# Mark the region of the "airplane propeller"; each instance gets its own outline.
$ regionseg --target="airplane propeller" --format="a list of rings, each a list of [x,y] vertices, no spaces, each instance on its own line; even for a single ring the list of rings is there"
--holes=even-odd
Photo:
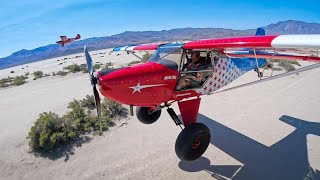
[[[94,75],[94,69],[92,60],[86,46],[84,46],[84,49],[86,60],[88,71],[88,72],[90,76],[91,86],[92,84],[94,97],[98,117],[100,129],[100,135],[102,135],[101,117],[101,105],[100,101],[101,101],[99,94],[99,92],[97,90],[96,85],[98,82],[97,76],[96,78]]]

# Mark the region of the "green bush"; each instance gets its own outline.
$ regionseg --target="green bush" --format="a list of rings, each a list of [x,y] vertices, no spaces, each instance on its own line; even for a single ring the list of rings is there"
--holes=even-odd
[[[60,144],[63,143],[67,142],[68,140],[76,138],[78,135],[73,131],[72,126],[68,127],[68,123],[65,123],[65,120],[57,115],[57,114],[50,112],[49,113],[45,112],[41,114],[40,115],[40,116],[36,121],[32,127],[28,135],[29,141],[29,145],[33,151],[46,150],[44,151],[50,150],[54,148]]]
[[[301,66],[301,65],[298,61],[292,60],[288,61],[289,64],[298,65],[296,66]]]
[[[33,74],[35,79],[37,79],[42,78],[44,74],[43,73],[42,71],[35,71]]]
[[[102,68],[105,69],[114,69],[113,66],[114,64],[111,62],[110,62],[106,63],[106,65]]]
[[[95,64],[94,67],[94,69],[100,69],[101,67],[101,65],[99,64]]]
[[[80,68],[83,74],[84,73],[88,73],[87,65],[86,64],[82,64],[81,63]]]
[[[295,67],[287,61],[281,61],[278,63],[278,67],[279,66],[285,69],[287,72],[295,70]]]
[[[18,86],[23,84],[26,83],[26,79],[29,77],[25,76],[17,76],[15,77],[9,77],[1,79],[0,80],[0,88],[8,87],[12,85]]]
[[[10,84],[4,83],[0,83],[0,88],[10,87],[8,86],[10,86]]]
[[[131,66],[135,64],[141,63],[141,61],[130,61],[132,62],[128,63],[128,66]]]
[[[62,68],[67,70],[68,70],[68,71],[73,73],[80,72],[81,71],[81,67],[77,64],[73,64],[65,67]]]
[[[101,104],[102,108],[102,116],[107,117],[113,118],[117,117],[121,117],[126,116],[126,109],[119,103],[109,99],[105,98],[104,99]]]
[[[18,76],[14,78],[12,85],[18,86],[26,83],[26,79],[29,77],[26,76]]]
[[[149,59],[153,54],[152,54],[148,52],[145,53],[147,54],[144,54],[142,58],[142,62],[147,62]]]
[[[56,114],[51,112],[45,112],[41,114],[32,127],[28,135],[29,143],[30,148],[35,152],[49,151],[63,144],[70,142],[70,140],[75,139],[79,137],[84,134],[93,132],[95,134],[99,132],[100,128],[98,119],[94,103],[94,97],[87,95],[85,99],[79,100],[74,100],[68,104],[68,109],[71,110],[64,115],[65,116],[60,117]],[[122,107],[122,105],[113,101],[105,99],[102,103],[102,115],[101,120],[102,130],[105,131],[110,127],[115,125],[112,118],[119,116],[126,116],[125,111],[126,109]]]
[[[108,62],[107,61],[106,66],[112,66],[115,65],[111,62]]]
[[[274,67],[273,70],[276,71],[282,71],[283,69],[279,67]]]
[[[64,71],[60,71],[55,74],[61,76],[65,76],[69,73]]]
[[[93,110],[95,107],[95,102],[94,97],[92,94],[91,96],[87,95],[85,99],[84,97],[84,99],[80,100],[81,107],[87,108],[91,110]]]
[[[277,71],[281,71],[282,69],[283,68],[277,67],[275,67],[273,62],[268,62],[263,68],[265,69]]]
[[[0,88],[2,88],[10,86],[13,82],[14,78],[9,76],[6,78],[0,79]]]

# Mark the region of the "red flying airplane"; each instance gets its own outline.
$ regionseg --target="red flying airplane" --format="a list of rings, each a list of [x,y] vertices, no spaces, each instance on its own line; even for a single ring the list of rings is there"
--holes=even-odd
[[[200,157],[206,150],[209,144],[211,137],[209,128],[204,124],[197,122],[198,111],[202,95],[208,95],[222,92],[220,89],[233,81],[242,75],[249,71],[254,70],[258,73],[259,80],[231,88],[223,90],[224,91],[267,81],[279,78],[320,67],[320,57],[317,50],[320,49],[320,35],[293,35],[265,36],[264,30],[259,28],[255,36],[245,37],[238,37],[204,40],[194,41],[185,43],[165,44],[152,44],[117,47],[112,51],[127,51],[128,53],[136,51],[155,51],[153,55],[146,63],[117,69],[101,70],[94,75],[93,63],[86,47],[84,48],[88,69],[91,79],[99,120],[101,125],[101,111],[100,98],[96,86],[98,83],[100,92],[105,97],[130,106],[130,114],[133,115],[133,106],[137,106],[136,110],[136,114],[138,118],[142,123],[149,124],[153,123],[159,119],[162,108],[167,108],[168,112],[175,124],[180,126],[182,130],[176,141],[175,150],[178,157],[183,160],[191,161]],[[273,59],[281,59],[310,61],[318,63],[289,72],[263,79],[260,69]],[[181,115],[180,119],[170,106],[177,101]],[[185,87],[180,85],[184,83]]]
[[[64,44],[77,40],[79,40],[81,38],[80,34],[77,34],[75,38],[67,38],[67,36],[60,36],[61,40],[56,42],[57,44],[61,44],[62,47],[64,47]]]

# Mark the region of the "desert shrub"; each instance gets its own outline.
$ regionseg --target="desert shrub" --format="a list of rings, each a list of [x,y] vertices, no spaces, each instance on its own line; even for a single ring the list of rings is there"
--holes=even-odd
[[[279,67],[274,67],[273,70],[276,71],[282,71],[283,69]]]
[[[107,62],[103,68],[104,69],[113,69],[113,65],[115,65],[111,62],[108,62],[108,64]]]
[[[278,63],[278,67],[279,66],[286,70],[287,72],[295,70],[295,67],[287,61],[281,61]]]
[[[108,62],[107,61],[106,66],[112,66],[115,65],[111,62]]]
[[[10,84],[4,83],[0,83],[0,88],[10,87],[8,86],[10,86]]]
[[[142,58],[142,62],[147,62],[149,59],[153,54],[152,54],[148,52],[145,53],[147,54],[144,54]]]
[[[141,63],[141,61],[130,61],[132,62],[128,63],[128,66],[131,66],[135,64]]]
[[[26,76],[18,76],[14,78],[12,85],[18,86],[23,84],[26,83],[26,79],[29,77]]]
[[[95,64],[94,67],[94,69],[98,69],[102,66],[99,64]]]
[[[31,128],[28,135],[29,143],[30,148],[35,152],[39,152],[51,150],[57,147],[62,144],[68,143],[69,141],[87,133],[92,133],[96,134],[100,129],[99,123],[95,108],[94,104],[94,100],[92,96],[87,95],[85,99],[79,100],[74,100],[68,103],[68,109],[71,110],[61,117],[54,113],[50,112],[45,112],[40,114],[39,117]],[[102,115],[101,120],[102,130],[105,131],[110,127],[115,125],[111,117],[119,116],[124,114],[125,110],[122,105],[113,101],[109,100],[105,100],[102,104]]]
[[[56,75],[63,76],[67,75],[69,73],[64,71],[60,71],[56,73]]]
[[[106,70],[110,69],[114,69],[114,67],[110,66],[112,67],[108,66],[106,66],[102,69]]]
[[[88,73],[87,65],[86,64],[82,64],[81,63],[80,68],[83,74],[84,73]]]
[[[14,73],[14,71],[9,72],[12,73]]]
[[[9,76],[6,78],[0,79],[0,83],[2,84],[3,83],[7,83],[11,84],[12,83],[14,78]]]
[[[269,62],[262,68],[265,69],[277,71],[281,71],[283,69],[279,67],[275,67],[273,62]]]
[[[38,79],[43,77],[43,72],[41,71],[35,71],[33,74],[35,79]]]
[[[104,98],[104,99],[101,104],[102,108],[102,116],[107,117],[113,118],[117,117],[121,117],[125,116],[126,110],[122,105],[122,104],[119,103],[110,99]]]
[[[70,101],[68,108],[72,110],[64,116],[67,119],[73,119],[74,121],[75,128],[77,132],[82,133],[88,132],[97,131],[100,129],[98,118],[96,113],[96,109],[92,109],[92,111],[88,110],[86,114],[85,112],[85,108],[82,103],[83,102],[75,100],[71,102]],[[110,119],[109,117],[105,116],[102,115],[101,121],[102,129],[103,131],[108,130],[108,126]],[[86,100],[91,101],[86,105],[92,105],[92,100],[93,96],[87,96],[87,100],[85,97]],[[95,116],[93,116],[92,117],[93,111]],[[88,108],[90,107],[85,107]]]
[[[1,79],[0,80],[0,88],[8,87],[12,85],[18,86],[23,84],[26,83],[26,79],[29,77],[25,76],[17,76],[15,77],[9,77]]]
[[[28,72],[26,72],[25,75],[26,76],[30,75],[30,73]]]
[[[284,60],[278,59],[273,59],[270,61],[275,62],[282,62]]]
[[[81,107],[87,108],[91,110],[93,110],[95,107],[95,102],[94,97],[93,95],[89,96],[91,95],[87,95],[86,98],[85,98],[81,100],[80,101]]]
[[[63,143],[67,142],[68,140],[76,138],[78,135],[73,129],[64,119],[60,117],[56,114],[51,112],[47,113],[48,112],[43,112],[45,113],[40,114],[39,118],[36,120],[30,131],[28,135],[29,141],[29,145],[32,150],[35,151],[46,150],[44,151],[50,150],[54,148],[60,144]]]
[[[296,66],[301,66],[301,65],[298,61],[292,60],[288,61],[289,64],[298,65]]]
[[[9,76],[6,78],[0,79],[0,88],[4,88],[7,87],[11,85],[14,79],[14,78]]]
[[[67,70],[68,70],[68,71],[73,73],[80,72],[81,71],[81,67],[77,64],[73,64],[65,67],[62,68]]]

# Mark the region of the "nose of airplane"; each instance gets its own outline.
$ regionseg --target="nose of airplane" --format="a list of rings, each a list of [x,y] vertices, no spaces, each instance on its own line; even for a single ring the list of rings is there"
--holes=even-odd
[[[178,72],[162,65],[157,63],[147,63],[128,67],[114,69],[103,70],[98,73],[98,77],[100,88],[100,93],[104,96],[114,100],[123,104],[136,105],[148,105],[159,101],[163,101],[163,98],[167,99],[170,98],[175,85],[176,79]],[[176,77],[169,79],[165,77]]]

